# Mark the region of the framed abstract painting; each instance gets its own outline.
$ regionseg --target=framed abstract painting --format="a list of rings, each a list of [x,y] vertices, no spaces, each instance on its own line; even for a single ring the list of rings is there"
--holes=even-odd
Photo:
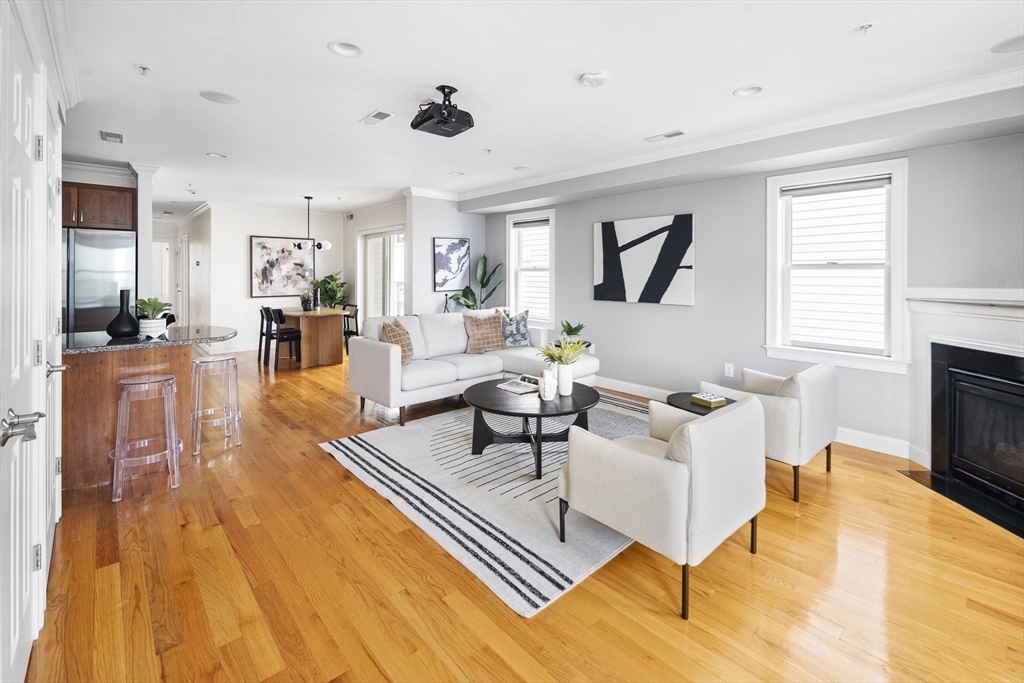
[[[444,238],[434,237],[433,244],[434,291],[438,292],[451,291],[462,291],[470,282],[469,272],[470,250],[470,242],[468,238]]]
[[[679,305],[695,305],[695,253],[693,227],[693,213],[602,222],[594,224],[594,300]]]
[[[251,298],[287,296],[297,296],[311,290],[314,277],[314,240],[303,238],[250,236],[250,273],[251,285],[250,294]]]

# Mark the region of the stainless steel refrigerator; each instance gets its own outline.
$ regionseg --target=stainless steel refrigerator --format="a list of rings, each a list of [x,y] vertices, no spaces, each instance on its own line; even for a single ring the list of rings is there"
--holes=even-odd
[[[63,235],[66,257],[63,273],[63,332],[105,331],[107,325],[117,314],[120,308],[119,293],[120,289],[131,289],[131,302],[136,300],[137,260],[136,232],[130,231],[72,228],[64,228]]]

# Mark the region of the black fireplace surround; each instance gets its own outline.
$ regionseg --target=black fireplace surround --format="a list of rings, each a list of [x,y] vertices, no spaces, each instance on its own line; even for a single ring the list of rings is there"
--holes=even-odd
[[[1020,536],[1024,536],[1024,358],[932,342],[932,389],[931,488]]]

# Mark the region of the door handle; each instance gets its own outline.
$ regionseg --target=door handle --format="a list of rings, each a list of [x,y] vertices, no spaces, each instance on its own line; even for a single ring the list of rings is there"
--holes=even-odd
[[[13,409],[9,409],[6,418],[2,421],[11,426],[17,426],[37,423],[40,419],[46,417],[45,413],[39,412],[20,414],[14,413]]]
[[[68,369],[68,365],[64,364],[56,365],[52,365],[48,360],[46,363],[47,368],[46,373],[46,377],[49,378],[52,374],[57,373],[63,372]]]
[[[9,440],[17,436],[22,436],[23,442],[34,441],[37,437],[34,423],[18,425],[12,424],[5,419],[0,420],[0,447],[5,446]]]

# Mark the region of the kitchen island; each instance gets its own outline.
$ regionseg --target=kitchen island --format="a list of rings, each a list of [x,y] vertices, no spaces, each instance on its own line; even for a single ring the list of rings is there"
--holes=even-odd
[[[189,453],[191,363],[194,344],[211,344],[236,337],[237,331],[229,327],[173,325],[167,329],[166,339],[145,340],[138,338],[112,339],[104,332],[63,334],[63,363],[68,366],[63,379],[62,437],[63,445],[62,479],[64,489],[86,488],[108,484],[112,478],[112,464],[108,457],[115,443],[119,395],[118,380],[129,376],[145,374],[171,374],[175,375],[177,392],[175,405],[178,434],[185,442],[183,454]],[[146,401],[151,405],[133,406],[129,439],[134,440],[145,435],[163,434],[163,414],[159,401]],[[190,459],[181,455],[180,466],[186,466]]]

